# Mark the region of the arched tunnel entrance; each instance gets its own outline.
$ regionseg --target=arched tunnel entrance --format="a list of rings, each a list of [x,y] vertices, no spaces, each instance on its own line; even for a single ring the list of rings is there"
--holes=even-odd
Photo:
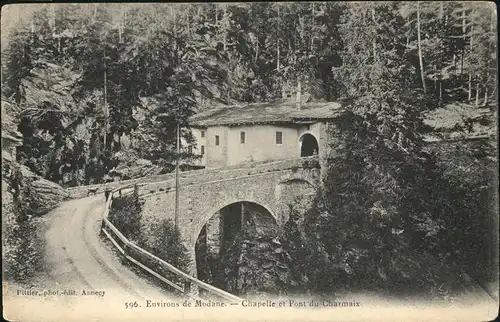
[[[211,217],[202,228],[195,245],[197,274],[198,278],[216,287],[229,291],[237,293],[237,285],[239,266],[238,258],[241,251],[242,241],[246,242],[255,238],[258,239],[264,236],[275,236],[278,230],[278,225],[272,214],[264,207],[258,204],[251,202],[236,202],[228,205],[222,208]]]
[[[299,142],[301,150],[301,157],[305,157],[314,155],[319,153],[319,147],[318,143],[316,139],[312,134],[306,133],[300,137]]]

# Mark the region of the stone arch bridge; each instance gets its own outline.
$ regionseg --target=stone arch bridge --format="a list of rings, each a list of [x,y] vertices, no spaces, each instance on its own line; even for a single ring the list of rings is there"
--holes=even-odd
[[[264,163],[255,163],[237,166],[230,168],[196,170],[183,173],[180,179],[179,200],[179,211],[178,226],[182,237],[188,250],[194,250],[195,243],[202,228],[209,220],[215,214],[221,209],[229,205],[240,202],[254,203],[263,207],[270,213],[279,227],[283,226],[288,219],[289,209],[288,205],[298,197],[313,196],[320,182],[320,172],[318,158],[314,156],[297,159],[286,160]],[[158,220],[164,218],[170,218],[173,222],[175,211],[175,178],[170,178],[159,182],[139,184],[139,196],[143,204],[143,220]]]
[[[198,237],[203,228],[215,214],[225,207],[238,203],[253,205],[265,209],[272,218],[276,227],[282,228],[289,218],[289,205],[299,198],[306,198],[311,200],[320,184],[320,168],[318,156],[305,157],[269,162],[256,162],[221,168],[195,170],[180,173],[179,206],[179,212],[178,225],[183,242],[195,263],[195,245]],[[143,178],[135,181],[116,182],[98,186],[101,193],[106,188],[113,188],[133,182],[137,184],[143,211],[142,215],[144,221],[158,221],[166,218],[174,221],[175,211],[175,173],[148,178]],[[82,197],[86,194],[89,186],[70,189],[70,195],[75,198]],[[264,221],[263,225],[271,224]]]

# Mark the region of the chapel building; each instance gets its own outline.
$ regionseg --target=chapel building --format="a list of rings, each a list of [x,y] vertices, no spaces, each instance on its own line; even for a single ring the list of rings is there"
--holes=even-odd
[[[259,103],[244,105],[220,106],[201,112],[190,118],[189,124],[196,142],[190,149],[192,153],[201,156],[197,165],[212,168],[232,166],[244,163],[270,161],[297,158],[315,155],[324,156],[329,147],[327,129],[329,122],[341,113],[340,103],[330,102],[311,102],[298,105],[292,101],[284,99],[273,103]]]

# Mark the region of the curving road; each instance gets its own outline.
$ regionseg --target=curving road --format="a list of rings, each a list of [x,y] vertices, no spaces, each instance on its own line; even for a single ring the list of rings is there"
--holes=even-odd
[[[122,264],[120,258],[103,241],[99,236],[102,215],[105,205],[104,196],[98,196],[65,202],[47,216],[47,229],[45,235],[46,244],[45,251],[45,275],[47,284],[51,287],[77,290],[93,290],[107,292],[104,296],[140,299],[165,298],[166,296],[159,288],[151,285]]]
[[[42,228],[39,233],[44,234],[45,248],[43,273],[39,274],[31,284],[31,287],[4,283],[4,294],[8,300],[4,302],[4,314],[13,320],[31,321],[80,320],[84,321],[95,320],[114,320],[119,317],[137,318],[146,312],[150,314],[165,314],[157,309],[151,309],[149,303],[171,303],[179,299],[145,279],[137,275],[128,267],[122,264],[122,259],[112,250],[112,245],[100,237],[101,218],[105,207],[104,195],[65,202],[39,220]],[[134,309],[127,308],[125,303],[136,304]]]

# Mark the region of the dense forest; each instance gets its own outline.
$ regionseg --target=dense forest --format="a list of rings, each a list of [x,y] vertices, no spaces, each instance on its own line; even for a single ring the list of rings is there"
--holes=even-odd
[[[298,85],[318,100],[343,100],[369,93],[374,97],[387,96],[388,103],[412,98],[415,114],[456,101],[471,102],[473,106],[488,104],[496,94],[495,43],[496,23],[494,7],[488,3],[446,2],[356,4],[352,3],[303,3],[180,4],[73,4],[13,6],[4,20],[20,18],[18,23],[6,24],[2,48],[2,99],[16,103],[19,108],[19,130],[25,136],[18,160],[46,178],[67,186],[105,180],[121,164],[137,159],[150,161],[160,167],[155,171],[170,171],[174,152],[175,124],[185,125],[187,117],[214,103],[270,101],[278,98]],[[380,102],[369,107],[387,115],[393,113]],[[119,173],[122,177],[134,174]]]
[[[186,142],[193,142],[186,125],[188,117],[214,104],[273,101],[300,88],[315,100],[340,101],[346,109],[333,134],[345,142],[336,147],[328,161],[331,169],[313,207],[300,223],[289,222],[284,244],[294,266],[294,287],[322,293],[327,285],[391,290],[420,287],[437,295],[454,286],[447,278],[451,270],[460,276],[462,269],[486,260],[495,196],[496,149],[489,130],[481,142],[463,148],[471,161],[464,165],[451,163],[426,145],[424,139],[451,115],[446,113],[450,105],[465,116],[446,130],[473,137],[477,124],[493,129],[497,105],[496,8],[492,2],[309,2],[271,3],[143,4],[59,4],[33,5],[27,14],[21,5],[12,5],[9,19],[18,21],[7,28],[8,38],[2,41],[2,99],[17,106],[18,129],[24,137],[16,159],[44,178],[66,186],[102,182],[113,176],[127,178],[146,173],[172,171],[175,155],[176,124],[181,125]],[[125,172],[134,164],[147,165],[147,170]],[[427,115],[439,115],[433,126],[425,122]],[[193,156],[184,149],[181,156],[186,164]],[[492,275],[485,266],[481,277]]]

